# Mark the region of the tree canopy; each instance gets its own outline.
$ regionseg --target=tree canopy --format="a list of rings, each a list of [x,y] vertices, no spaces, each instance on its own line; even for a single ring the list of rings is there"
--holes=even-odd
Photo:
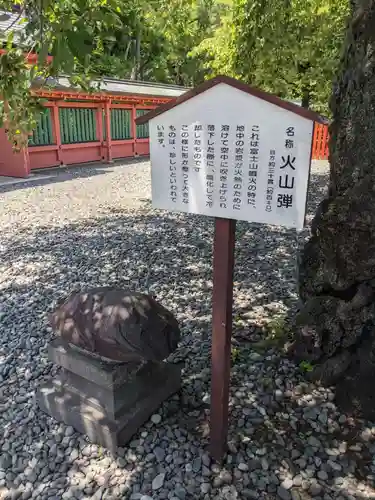
[[[70,75],[73,83],[89,90],[89,83],[101,76],[138,79],[192,86],[215,74],[222,73],[238,77],[254,85],[276,93],[282,97],[300,99],[322,111],[326,109],[333,75],[338,57],[348,11],[348,0],[126,0],[42,0],[18,0],[16,18],[3,34],[3,45],[6,50],[0,57],[0,92],[2,96],[0,119],[6,121],[10,136],[19,143],[35,125],[35,120],[40,104],[30,93],[31,83],[36,81],[45,86],[49,77],[63,74]],[[15,4],[8,0],[0,0],[0,9],[11,12]],[[38,54],[38,62],[26,64],[24,54],[30,52]]]
[[[234,0],[230,7],[222,17],[219,29],[215,31],[213,37],[202,41],[198,51],[209,51],[211,57],[205,65],[210,66],[213,72],[224,72],[240,78],[253,85],[287,98],[298,99],[306,106],[312,105],[319,110],[327,112],[332,81],[339,59],[350,3],[346,0]]]

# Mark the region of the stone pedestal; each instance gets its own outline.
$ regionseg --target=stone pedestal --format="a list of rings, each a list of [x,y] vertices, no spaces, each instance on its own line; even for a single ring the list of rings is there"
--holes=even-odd
[[[56,339],[49,345],[49,359],[63,369],[56,377],[38,390],[37,399],[40,408],[55,419],[73,427],[78,431],[88,436],[90,440],[105,447],[114,452],[118,446],[126,444],[143,423],[156,411],[163,401],[181,388],[181,367],[163,362],[148,365],[130,377],[126,365],[108,364],[88,357],[75,350],[66,349],[60,340]]]

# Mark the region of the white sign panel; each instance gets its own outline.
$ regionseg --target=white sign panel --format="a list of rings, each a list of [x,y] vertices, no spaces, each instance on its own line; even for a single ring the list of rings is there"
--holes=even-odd
[[[313,130],[313,122],[296,114],[224,83],[220,83],[150,120],[150,150],[152,169],[152,201],[155,208],[285,226],[300,229],[304,224]]]

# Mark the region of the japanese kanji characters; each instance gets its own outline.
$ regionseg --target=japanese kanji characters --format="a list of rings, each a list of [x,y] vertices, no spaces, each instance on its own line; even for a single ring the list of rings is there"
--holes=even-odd
[[[194,127],[193,150],[193,155],[194,171],[198,173],[199,173],[200,170],[202,166],[203,153],[202,150],[202,138],[201,134],[202,130],[202,125],[198,124],[197,123]]]
[[[164,191],[165,206],[192,213],[271,223],[295,220],[297,216],[299,197],[300,169],[306,168],[300,153],[296,127],[286,123],[275,129],[275,136],[271,135],[269,129],[253,119],[249,124],[245,121],[216,123],[208,117],[207,121],[183,122],[177,125],[166,123],[155,128],[156,142],[159,152],[165,163],[159,162],[161,173],[168,166],[168,177],[163,182],[169,186]],[[158,176],[156,169],[152,175]]]
[[[268,171],[267,180],[267,184],[265,196],[266,198],[266,212],[272,212],[272,205],[274,190],[274,176],[276,164],[276,151],[272,148],[269,153]]]
[[[245,135],[245,125],[237,125],[236,128],[235,154],[235,158],[233,180],[233,196],[232,205],[234,210],[240,210],[243,202],[243,177],[244,157]]]
[[[207,134],[206,157],[206,207],[212,208],[214,204],[214,190],[215,186],[214,182],[215,164],[215,141],[216,129],[215,125],[207,125]]]
[[[249,147],[249,154],[248,175],[247,198],[247,204],[255,208],[256,206],[256,200],[257,182],[259,163],[259,144],[260,138],[259,125],[253,125],[251,129]]]
[[[219,204],[220,208],[227,208],[228,204],[228,183],[229,161],[228,163],[229,155],[229,141],[230,125],[221,125],[220,140],[220,179],[219,198],[220,202]]]
[[[278,186],[281,189],[289,192],[278,194],[277,201],[277,208],[289,208],[293,206],[293,194],[289,190],[294,190],[295,182],[294,172],[296,169],[296,157],[292,152],[281,156],[280,169],[281,173],[279,177]],[[289,150],[294,148],[294,140],[295,132],[294,127],[291,126],[286,128],[285,148]]]
[[[182,201],[185,205],[189,205],[189,157],[188,153],[189,149],[189,131],[187,125],[182,125],[180,134],[181,144],[181,158],[182,180]]]

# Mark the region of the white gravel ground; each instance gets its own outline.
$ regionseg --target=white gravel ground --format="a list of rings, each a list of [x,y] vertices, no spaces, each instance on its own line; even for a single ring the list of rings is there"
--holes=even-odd
[[[355,421],[336,410],[332,391],[305,384],[300,370],[273,348],[261,355],[250,342],[262,338],[269,322],[293,309],[296,304],[296,257],[297,237],[291,230],[238,223],[236,254],[234,336],[237,352],[233,359],[230,418],[230,450],[223,465],[212,464],[206,451],[209,390],[209,360],[212,276],[211,271],[213,220],[152,210],[150,203],[149,163],[141,162],[107,167],[91,166],[56,172],[50,179],[0,188],[0,499],[129,499],[133,500],[246,499],[318,500],[375,498],[374,426],[367,422]],[[183,342],[172,360],[185,360],[183,408],[174,397],[138,433],[128,447],[120,449],[117,457],[112,457],[102,448],[91,444],[74,430],[47,417],[35,406],[33,397],[39,384],[54,375],[55,370],[47,360],[46,348],[52,333],[46,320],[57,299],[75,289],[99,285],[115,285],[150,291],[178,317],[183,331]],[[310,215],[323,194],[327,179],[327,164],[314,164],[309,205]],[[307,235],[306,230],[299,238],[300,244]]]

